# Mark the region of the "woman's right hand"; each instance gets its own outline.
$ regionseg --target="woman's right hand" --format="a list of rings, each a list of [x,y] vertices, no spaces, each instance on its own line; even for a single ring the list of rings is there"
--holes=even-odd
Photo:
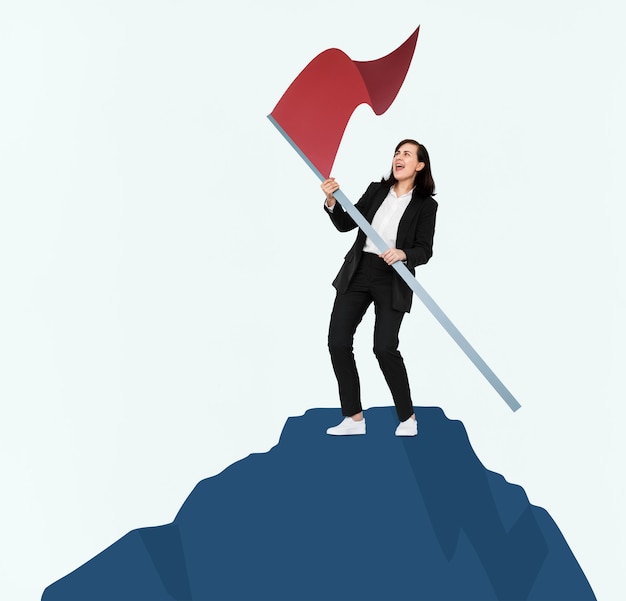
[[[335,180],[335,178],[330,178],[321,183],[321,188],[326,196],[326,204],[329,208],[335,205],[336,200],[334,197],[334,192],[338,190],[340,186]]]

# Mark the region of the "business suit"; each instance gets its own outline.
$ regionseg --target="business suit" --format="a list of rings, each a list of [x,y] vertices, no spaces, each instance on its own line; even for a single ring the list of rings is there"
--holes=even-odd
[[[361,412],[360,385],[353,353],[353,338],[357,327],[370,304],[374,302],[376,313],[374,336],[374,352],[390,389],[400,421],[407,419],[414,413],[405,366],[398,349],[398,335],[404,313],[409,312],[412,304],[412,291],[391,266],[372,253],[362,252],[367,237],[360,229],[354,244],[345,257],[344,262],[333,284],[337,291],[329,329],[328,343],[334,370],[337,378],[343,416],[351,416]],[[399,222],[395,247],[404,251],[408,268],[414,275],[416,266],[427,262],[431,258],[437,205],[433,197],[420,197],[415,191]],[[357,208],[370,223],[390,191],[383,183],[372,183],[357,204]],[[332,211],[325,207],[335,227],[341,232],[353,230],[357,226],[350,216],[336,204]]]

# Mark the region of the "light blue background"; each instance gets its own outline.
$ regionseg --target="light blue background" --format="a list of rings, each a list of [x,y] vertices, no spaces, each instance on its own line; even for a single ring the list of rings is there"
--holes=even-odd
[[[336,388],[326,351],[326,329],[333,296],[330,284],[353,237],[338,235],[323,213],[318,181],[265,117],[297,74],[319,51],[338,46],[356,60],[372,60],[391,52],[421,23],[415,58],[397,100],[383,117],[361,106],[351,119],[333,171],[347,196],[356,201],[367,184],[387,171],[396,141],[415,136],[430,148],[440,205],[434,259],[417,273],[421,282],[524,406],[514,415],[418,301],[403,327],[401,341],[417,404],[441,406],[449,417],[461,419],[483,464],[525,488],[531,502],[547,509],[560,527],[600,600],[626,599],[622,574],[624,537],[624,340],[626,336],[623,225],[626,215],[623,180],[626,151],[623,10],[617,1],[433,2],[391,4],[377,0],[294,2],[23,1],[0,0],[0,457],[3,480],[0,599],[37,599],[45,586],[76,568],[131,529],[170,522],[195,484],[250,453],[266,451],[276,443],[285,419],[313,407],[336,407]],[[392,403],[371,351],[371,316],[356,339],[366,406]]]

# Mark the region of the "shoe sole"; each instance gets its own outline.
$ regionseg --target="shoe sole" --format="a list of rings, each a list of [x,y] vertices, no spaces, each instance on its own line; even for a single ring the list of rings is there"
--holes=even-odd
[[[367,433],[365,432],[344,432],[340,433],[332,432],[327,431],[326,433],[329,435],[334,436],[347,436],[364,435]]]

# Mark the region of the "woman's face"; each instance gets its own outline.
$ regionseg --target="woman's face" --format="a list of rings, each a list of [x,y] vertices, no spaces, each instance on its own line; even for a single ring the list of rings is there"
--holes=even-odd
[[[410,143],[405,143],[397,149],[393,157],[392,168],[392,172],[397,181],[404,181],[408,180],[413,181],[417,172],[423,169],[425,164],[418,160],[418,147]]]

